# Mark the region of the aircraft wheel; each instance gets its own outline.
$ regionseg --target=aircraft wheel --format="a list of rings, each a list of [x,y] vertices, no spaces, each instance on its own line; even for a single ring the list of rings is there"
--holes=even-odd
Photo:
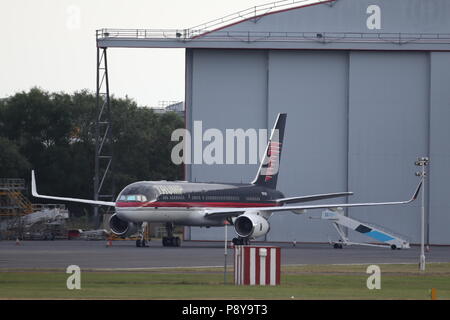
[[[163,237],[162,239],[162,243],[164,247],[168,246],[168,241],[167,237]]]
[[[136,247],[141,247],[141,240],[139,239],[137,240],[136,241]]]
[[[245,239],[241,238],[233,238],[233,240],[232,241],[234,245],[244,245],[245,243]]]
[[[174,238],[175,245],[176,247],[180,247],[181,243],[181,239],[179,237],[175,237],[177,238]]]
[[[391,245],[391,249],[394,250],[398,249],[397,248],[397,246],[395,245]]]
[[[250,244],[250,240],[247,238],[233,238],[232,243],[235,245],[248,245]]]
[[[339,248],[339,244],[337,243],[336,242],[333,246],[334,249],[338,249]]]

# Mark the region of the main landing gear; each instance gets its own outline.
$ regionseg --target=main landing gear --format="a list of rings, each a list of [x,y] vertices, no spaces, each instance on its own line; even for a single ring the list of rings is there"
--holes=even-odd
[[[166,223],[167,237],[163,237],[162,242],[163,246],[165,247],[169,246],[170,247],[180,247],[181,243],[181,239],[178,237],[174,237],[173,235],[174,225],[171,223]]]
[[[235,245],[249,245],[250,243],[250,242],[249,238],[245,238],[239,237],[238,238],[234,238],[232,239],[232,243]]]

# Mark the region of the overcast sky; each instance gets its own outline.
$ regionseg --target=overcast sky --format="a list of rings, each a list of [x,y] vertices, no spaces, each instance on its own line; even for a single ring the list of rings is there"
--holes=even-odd
[[[0,47],[0,99],[35,86],[50,91],[74,92],[86,88],[95,92],[96,70],[96,57],[95,30],[102,28],[184,29],[257,5],[269,2],[265,0],[116,0],[0,0],[0,27],[2,40]],[[121,97],[128,96],[136,100],[139,105],[156,106],[160,100],[184,100],[184,49],[110,49],[108,55],[111,94]]]

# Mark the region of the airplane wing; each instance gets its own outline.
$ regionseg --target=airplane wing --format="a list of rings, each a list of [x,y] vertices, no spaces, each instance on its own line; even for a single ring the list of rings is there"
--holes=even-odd
[[[353,195],[353,192],[343,192],[341,193],[332,193],[324,194],[312,195],[297,197],[293,197],[276,199],[275,202],[278,204],[285,204],[292,203],[307,202],[320,200],[332,198],[348,196]]]
[[[40,195],[37,192],[35,176],[34,170],[32,170],[32,195],[35,197],[39,198],[56,200],[83,203],[97,205],[111,206],[115,207],[115,202],[98,201],[94,200],[79,199],[75,198],[57,197],[52,196]]]
[[[329,204],[313,205],[291,206],[282,206],[250,208],[233,208],[213,209],[209,209],[205,210],[205,217],[216,218],[225,218],[238,216],[249,210],[253,210],[270,212],[293,211],[298,211],[310,209],[318,209],[337,208],[364,207],[375,206],[392,205],[396,205],[407,204],[413,202],[417,198],[424,180],[421,180],[414,193],[410,200],[394,202],[361,203],[345,204]]]

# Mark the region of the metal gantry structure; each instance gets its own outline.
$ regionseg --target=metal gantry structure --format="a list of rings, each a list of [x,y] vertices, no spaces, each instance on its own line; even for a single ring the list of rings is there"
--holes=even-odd
[[[6,239],[21,238],[23,234],[23,230],[22,217],[25,215],[33,212],[33,206],[25,196],[21,193],[26,190],[24,179],[0,179],[0,239]]]
[[[107,47],[97,47],[97,74],[96,97],[96,102],[97,114],[95,128],[95,165],[94,188],[94,200],[114,201],[115,193],[115,188],[113,166],[113,153],[111,105],[109,90],[109,83],[107,57]],[[94,206],[94,217],[97,227],[99,224],[99,206]]]

